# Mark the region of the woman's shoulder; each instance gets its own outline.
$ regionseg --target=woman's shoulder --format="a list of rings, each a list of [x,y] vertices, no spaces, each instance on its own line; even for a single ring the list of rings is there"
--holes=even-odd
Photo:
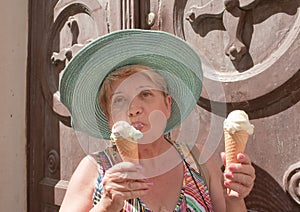
[[[74,173],[72,174],[76,176],[76,175],[80,176],[81,174],[83,175],[88,172],[90,173],[97,172],[97,162],[94,157],[93,157],[90,155],[86,155],[80,162],[77,167]]]
[[[98,173],[97,169],[96,162],[91,156],[87,155],[81,160],[73,174],[69,182],[67,190],[63,201],[61,207],[61,211],[72,211],[72,209],[77,210],[80,208],[85,211],[90,207],[90,204],[87,204],[88,200],[92,199],[93,189],[96,182]]]

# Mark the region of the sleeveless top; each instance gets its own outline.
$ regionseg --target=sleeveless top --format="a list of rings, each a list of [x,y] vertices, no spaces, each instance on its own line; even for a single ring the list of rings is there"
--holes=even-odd
[[[174,146],[180,154],[183,160],[184,168],[184,174],[181,191],[178,198],[177,204],[173,212],[209,212],[213,211],[211,201],[208,190],[208,187],[204,179],[201,175],[201,170],[195,171],[198,169],[192,166],[196,163],[193,158],[191,154],[184,154],[183,150],[186,151],[187,147],[183,145],[179,145],[174,143],[173,147]],[[109,148],[104,151],[95,153],[95,156],[97,160],[98,168],[99,172],[93,195],[93,205],[96,205],[100,201],[103,190],[102,180],[104,176],[106,170],[110,168],[114,163],[110,153],[112,153]],[[130,199],[131,200],[124,201],[124,206],[121,212],[151,212],[143,202],[140,198]]]

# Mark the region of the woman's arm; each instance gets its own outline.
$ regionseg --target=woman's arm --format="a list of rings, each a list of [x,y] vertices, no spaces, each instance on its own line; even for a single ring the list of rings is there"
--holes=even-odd
[[[212,156],[205,164],[209,173],[209,190],[212,203],[214,211],[217,212],[222,212],[226,211],[225,193],[225,189],[223,185],[224,180],[223,175],[215,157],[216,156]]]
[[[79,212],[93,211],[98,212],[115,211],[119,211],[123,208],[124,200],[135,198],[146,194],[151,186],[151,183],[145,180],[145,177],[142,175],[140,166],[129,162],[122,162],[115,165],[106,171],[102,181],[104,190],[99,203],[93,207],[92,202],[92,198],[98,175],[98,171],[97,164],[94,158],[86,156],[80,163],[74,173],[70,180],[67,191],[60,209],[60,212],[78,211]]]
[[[60,212],[79,211],[85,212],[91,210],[92,206],[92,197],[98,174],[97,164],[95,160],[90,156],[85,156],[79,164],[72,176],[69,183],[65,196],[60,209]]]

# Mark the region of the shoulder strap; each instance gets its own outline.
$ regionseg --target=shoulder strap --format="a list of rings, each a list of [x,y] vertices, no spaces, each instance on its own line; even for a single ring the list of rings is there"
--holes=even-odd
[[[205,164],[200,164],[198,159],[200,158],[200,152],[197,146],[195,144],[194,146],[191,150],[191,154],[196,165],[198,170],[203,176],[206,183],[209,189],[210,185],[210,181],[209,174],[207,168]]]
[[[203,179],[208,187],[209,187],[210,181],[209,174],[207,168],[205,164],[200,164],[199,161],[200,156],[200,152],[197,146],[195,144],[191,149],[188,145],[184,144],[177,145],[181,150],[183,153],[183,157],[185,157],[190,166],[199,172],[203,178]]]

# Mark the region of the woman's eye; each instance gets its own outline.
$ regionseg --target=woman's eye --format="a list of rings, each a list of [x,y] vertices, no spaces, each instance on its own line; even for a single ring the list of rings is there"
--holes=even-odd
[[[141,92],[141,94],[143,97],[147,97],[152,96],[152,92],[150,91],[145,91]]]
[[[122,97],[117,97],[115,98],[114,98],[112,102],[113,102],[114,105],[119,105],[124,103],[125,101],[126,103],[126,98]]]

